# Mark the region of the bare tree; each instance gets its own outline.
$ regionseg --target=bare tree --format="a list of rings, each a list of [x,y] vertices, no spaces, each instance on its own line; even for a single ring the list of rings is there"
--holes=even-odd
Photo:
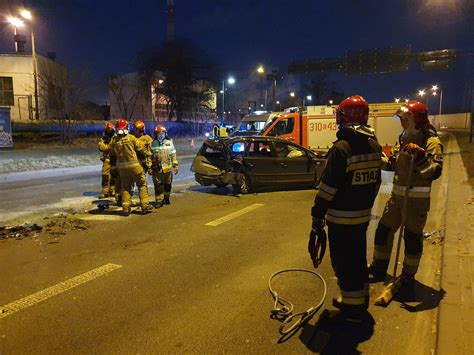
[[[134,73],[122,75],[110,75],[108,82],[108,88],[119,109],[121,117],[130,120],[132,117],[139,101],[143,100],[148,103],[150,98],[146,96],[147,91],[146,89],[147,85],[140,74]]]
[[[168,119],[172,120],[175,116],[177,121],[182,121],[186,112],[191,112],[194,107],[199,107],[196,103],[196,99],[208,95],[210,84],[206,87],[202,85],[209,77],[210,64],[199,55],[200,51],[197,50],[192,42],[180,40],[170,42],[166,42],[159,49],[148,49],[141,52],[138,59],[138,69],[145,82],[154,87],[154,92],[157,96],[166,97],[166,103]],[[156,81],[157,73],[162,77],[161,83]]]

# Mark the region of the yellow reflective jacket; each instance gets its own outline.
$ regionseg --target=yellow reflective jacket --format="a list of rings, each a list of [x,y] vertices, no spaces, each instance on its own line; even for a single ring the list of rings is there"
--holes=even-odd
[[[111,164],[116,164],[119,169],[129,168],[131,167],[140,166],[139,159],[144,159],[146,156],[146,152],[145,148],[141,142],[134,136],[130,134],[124,135],[117,135],[113,137],[111,144]]]

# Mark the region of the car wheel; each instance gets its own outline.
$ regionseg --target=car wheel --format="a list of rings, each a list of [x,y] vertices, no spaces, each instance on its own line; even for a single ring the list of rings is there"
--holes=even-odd
[[[250,180],[248,176],[244,174],[239,174],[237,178],[237,183],[232,185],[235,194],[246,194],[250,192],[251,188]]]

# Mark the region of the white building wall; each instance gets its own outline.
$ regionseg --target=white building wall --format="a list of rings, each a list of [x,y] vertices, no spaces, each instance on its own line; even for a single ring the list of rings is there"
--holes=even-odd
[[[13,84],[14,104],[10,109],[12,121],[27,120],[33,117],[33,113],[32,104],[34,100],[33,62],[32,57],[28,56],[4,55],[0,55],[0,77],[12,77]]]
[[[35,103],[34,96],[34,74],[33,59],[31,55],[6,54],[0,54],[0,77],[12,77],[14,100],[14,105],[10,107],[12,121],[26,121],[35,117],[34,112]],[[53,81],[55,85],[62,88],[64,100],[66,95],[67,85],[67,71],[65,67],[45,57],[37,55],[38,79],[38,91],[40,119],[57,118],[58,113],[47,109],[47,105],[48,89],[46,83],[48,79]]]

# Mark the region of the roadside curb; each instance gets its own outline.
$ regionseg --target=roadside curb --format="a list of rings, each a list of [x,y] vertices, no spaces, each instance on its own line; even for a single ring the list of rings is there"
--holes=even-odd
[[[461,149],[457,143],[456,135],[451,135],[449,143],[449,149],[446,149],[447,159],[444,169],[450,172],[450,178],[445,186],[446,192],[446,218],[442,256],[441,283],[440,287],[446,292],[446,297],[439,303],[438,326],[436,349],[436,354],[468,354],[473,350],[474,322],[473,281],[470,260],[474,260],[474,255],[471,242],[473,229],[473,225],[468,223],[469,219],[469,209],[466,204],[466,198],[472,199],[472,190],[469,184],[464,183],[467,179],[467,172],[463,169],[458,169],[456,174],[451,167],[464,167],[460,153]]]
[[[83,166],[67,168],[56,168],[52,169],[36,170],[17,172],[4,174],[0,174],[0,183],[28,181],[39,179],[49,178],[72,175],[80,174],[84,174],[96,172],[99,173],[101,169],[101,165],[89,165],[87,166]]]

